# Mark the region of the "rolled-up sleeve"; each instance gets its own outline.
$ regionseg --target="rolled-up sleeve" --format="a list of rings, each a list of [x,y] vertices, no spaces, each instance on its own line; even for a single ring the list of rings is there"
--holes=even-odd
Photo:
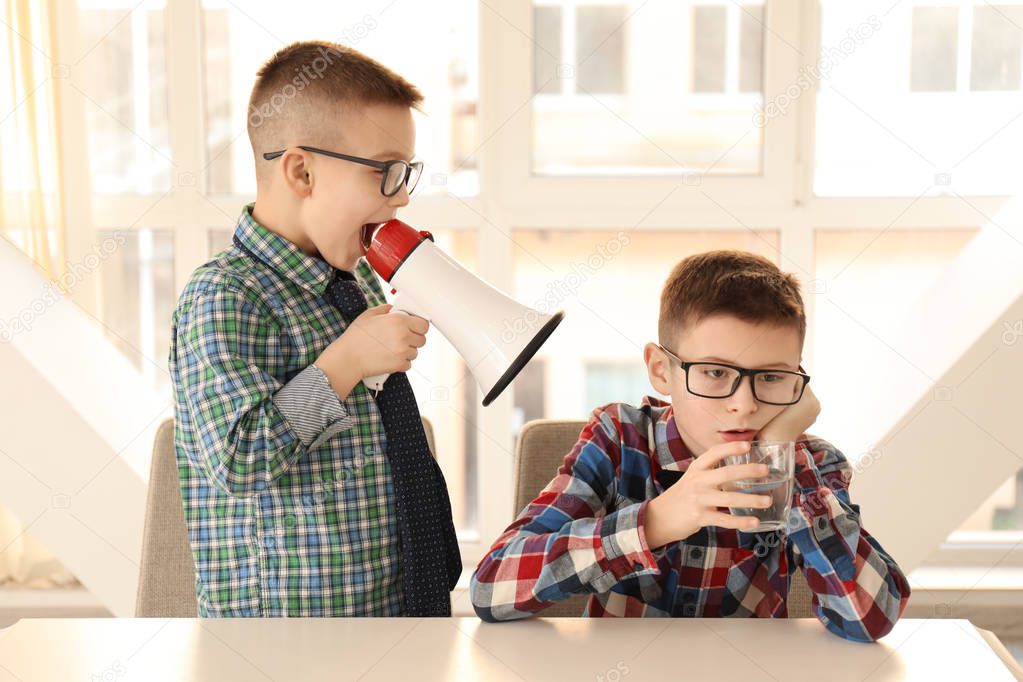
[[[329,438],[352,427],[354,421],[350,416],[345,405],[331,386],[326,376],[320,368],[311,364],[280,389],[273,397],[274,402],[290,423],[304,445],[309,449],[314,449]]]

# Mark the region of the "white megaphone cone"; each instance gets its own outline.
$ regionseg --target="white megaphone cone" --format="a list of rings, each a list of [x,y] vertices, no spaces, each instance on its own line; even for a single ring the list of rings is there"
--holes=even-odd
[[[485,407],[499,396],[548,338],[564,317],[563,311],[548,315],[519,304],[469,272],[434,245],[430,232],[418,231],[395,218],[376,229],[366,256],[372,267],[397,292],[392,310],[425,318],[438,328],[457,350],[474,376],[484,396],[482,403]],[[388,374],[364,378],[363,383],[372,390],[381,390]]]

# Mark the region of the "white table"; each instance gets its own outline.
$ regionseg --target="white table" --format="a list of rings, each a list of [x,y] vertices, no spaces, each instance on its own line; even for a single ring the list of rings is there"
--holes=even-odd
[[[428,680],[603,680],[607,682],[661,680],[842,680],[1013,680],[1013,676],[974,626],[967,620],[903,620],[879,644],[850,643],[827,632],[817,620],[697,619],[537,619],[489,625],[474,618],[442,619],[24,619],[0,633],[0,681],[13,680],[147,680],[342,680],[353,679],[424,682]]]

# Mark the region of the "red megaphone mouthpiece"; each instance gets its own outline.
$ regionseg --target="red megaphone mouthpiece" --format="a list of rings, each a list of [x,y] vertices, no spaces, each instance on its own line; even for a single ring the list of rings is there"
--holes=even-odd
[[[418,231],[407,224],[397,219],[393,219],[376,228],[366,255],[367,260],[379,276],[389,283],[397,271],[414,250],[425,240],[434,241],[432,234],[427,231]]]

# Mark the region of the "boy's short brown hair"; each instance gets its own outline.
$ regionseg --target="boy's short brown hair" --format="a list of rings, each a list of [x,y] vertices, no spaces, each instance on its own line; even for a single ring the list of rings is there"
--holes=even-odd
[[[263,153],[280,149],[302,136],[302,144],[327,145],[340,133],[342,105],[361,105],[390,104],[412,108],[418,107],[424,97],[416,87],[379,62],[349,47],[329,41],[299,41],[278,50],[259,70],[249,100],[247,130],[255,158],[258,179],[266,162],[262,157]]]
[[[794,275],[783,272],[768,259],[753,253],[735,250],[716,250],[687,257],[677,264],[668,278],[662,291],[658,331],[660,344],[670,348],[688,325],[696,324],[708,317],[720,314],[730,315],[751,323],[772,323],[792,326],[798,329],[801,344],[805,339],[806,321],[804,306],[798,281]]]

